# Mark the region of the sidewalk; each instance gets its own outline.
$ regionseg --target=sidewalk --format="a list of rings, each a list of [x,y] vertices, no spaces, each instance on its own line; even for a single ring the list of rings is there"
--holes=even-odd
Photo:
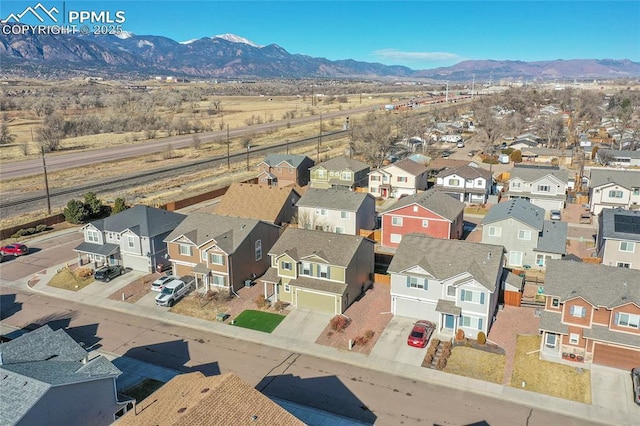
[[[310,356],[318,357],[342,363],[370,369],[402,377],[492,397],[528,406],[539,407],[546,410],[586,420],[600,422],[604,424],[630,425],[637,424],[640,407],[633,407],[630,399],[626,410],[612,409],[602,406],[584,404],[510,387],[481,381],[401,362],[395,359],[375,356],[375,351],[368,355],[338,349],[312,343],[309,337],[303,340],[291,338],[278,333],[268,334],[239,327],[232,327],[223,323],[182,316],[154,306],[143,306],[97,297],[94,292],[81,292],[74,294],[75,302],[162,321],[175,325],[215,333],[223,336],[252,342]],[[46,286],[59,267],[50,267],[39,276],[39,281],[31,290],[53,297],[69,299],[69,291]],[[20,282],[4,283],[5,285],[23,290],[27,287],[26,282],[33,278],[30,277]],[[599,390],[592,385],[592,392]]]

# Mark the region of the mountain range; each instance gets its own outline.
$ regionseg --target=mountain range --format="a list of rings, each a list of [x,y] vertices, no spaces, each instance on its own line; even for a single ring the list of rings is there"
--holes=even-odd
[[[640,64],[629,60],[600,59],[558,60],[533,62],[486,60],[468,60],[449,67],[421,70],[413,70],[404,66],[392,66],[349,59],[335,61],[287,52],[284,48],[275,44],[260,46],[242,37],[230,34],[179,42],[165,37],[148,35],[140,36],[126,32],[116,35],[74,35],[70,34],[48,35],[26,34],[8,35],[1,32],[0,37],[0,59],[3,75],[39,76],[47,78],[84,75],[137,78],[159,75],[204,79],[233,79],[298,78],[421,79],[458,81],[511,79],[516,80],[595,79],[635,78],[640,76]]]

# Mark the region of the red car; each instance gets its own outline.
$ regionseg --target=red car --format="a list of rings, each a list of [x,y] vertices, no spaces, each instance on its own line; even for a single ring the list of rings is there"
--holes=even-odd
[[[23,244],[10,244],[0,248],[0,252],[4,256],[19,256],[27,254],[29,250],[27,246]]]
[[[436,326],[431,322],[424,320],[420,320],[415,323],[406,343],[410,346],[424,348],[427,344]]]

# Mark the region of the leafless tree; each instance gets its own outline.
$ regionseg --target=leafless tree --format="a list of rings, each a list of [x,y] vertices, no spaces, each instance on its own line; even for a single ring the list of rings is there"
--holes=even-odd
[[[392,121],[389,113],[377,114],[371,111],[360,120],[354,120],[352,127],[353,148],[356,153],[361,155],[367,163],[376,168],[381,166],[385,158],[389,153],[394,141],[396,139],[392,132]]]
[[[192,142],[191,145],[193,149],[198,150],[201,148],[201,141],[200,137],[196,134],[194,134],[192,138]]]
[[[7,119],[7,115],[3,114],[2,122],[0,124],[0,144],[10,144],[14,142],[16,137],[14,134],[12,134],[8,126]]]
[[[63,139],[64,119],[59,114],[55,113],[46,118],[42,127],[39,127],[36,131],[38,140],[45,149],[47,151],[55,151],[60,148],[62,137]]]
[[[564,133],[564,123],[562,117],[559,115],[550,115],[540,119],[539,123],[539,129],[544,135],[549,148],[560,148],[560,142]]]

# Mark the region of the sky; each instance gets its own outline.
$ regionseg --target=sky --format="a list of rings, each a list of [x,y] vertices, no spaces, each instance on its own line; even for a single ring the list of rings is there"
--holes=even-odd
[[[415,70],[450,66],[465,60],[505,60],[538,61],[562,59],[627,59],[640,63],[640,0],[598,1],[583,0],[561,1],[495,1],[485,0],[463,1],[391,1],[387,0],[273,1],[167,1],[159,0],[103,1],[39,1],[47,10],[54,6],[64,11],[109,11],[112,16],[118,11],[124,12],[123,29],[139,35],[161,35],[179,42],[229,33],[243,37],[258,45],[276,44],[293,54],[301,54],[333,60],[348,59],[392,65],[403,65]],[[36,7],[38,1],[3,1],[0,6],[0,16],[3,20],[11,13],[20,13],[28,6]]]

